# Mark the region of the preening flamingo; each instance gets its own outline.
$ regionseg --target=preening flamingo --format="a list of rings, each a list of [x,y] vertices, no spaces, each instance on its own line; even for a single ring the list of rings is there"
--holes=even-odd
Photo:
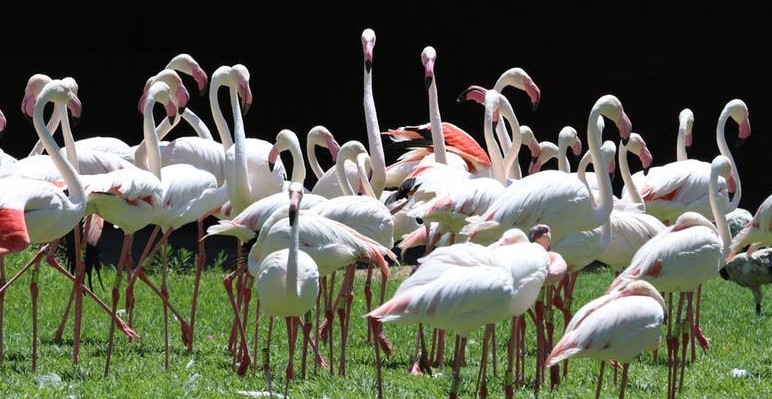
[[[585,357],[599,360],[601,362],[595,399],[600,397],[605,362],[609,361],[616,366],[621,364],[623,370],[619,399],[624,397],[629,366],[633,359],[645,350],[651,350],[659,344],[661,329],[667,313],[664,300],[655,287],[643,280],[628,281],[605,294],[589,302],[580,308],[567,326],[563,336],[550,353],[546,362],[547,368],[571,357]]]
[[[708,341],[702,333],[699,322],[699,311],[693,312],[692,300],[694,291],[698,294],[696,308],[699,309],[700,297],[699,287],[708,280],[718,275],[720,269],[724,264],[730,248],[731,238],[723,207],[719,197],[726,199],[726,189],[720,185],[720,177],[727,178],[733,173],[731,162],[727,156],[717,155],[711,163],[709,192],[711,207],[715,224],[697,212],[689,211],[684,213],[671,225],[644,244],[635,254],[630,264],[612,283],[609,291],[629,280],[644,280],[650,282],[660,291],[668,294],[668,310],[672,309],[672,293],[680,293],[675,322],[669,310],[667,339],[669,372],[668,385],[669,396],[673,397],[683,384],[684,366],[687,347],[692,335],[706,351],[708,347]],[[673,335],[673,329],[682,333],[681,371],[680,382],[675,368],[679,344],[678,337]],[[681,319],[684,295],[688,299],[685,319]]]
[[[727,259],[729,261],[745,247],[748,246],[746,253],[752,253],[759,248],[772,245],[772,195],[770,195],[760,204],[754,213],[752,219],[745,224],[734,237],[732,241]]]

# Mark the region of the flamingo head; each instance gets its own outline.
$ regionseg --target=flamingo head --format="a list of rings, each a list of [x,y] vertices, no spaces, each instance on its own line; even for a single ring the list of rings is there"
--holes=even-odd
[[[199,90],[199,94],[203,96],[207,88],[208,78],[207,74],[193,57],[186,53],[181,53],[176,56],[167,64],[165,68],[173,69],[191,76],[196,82]]]
[[[430,46],[426,46],[423,50],[421,54],[421,59],[424,67],[425,77],[425,86],[427,91],[434,81],[434,66],[436,59],[436,51],[434,47]]]
[[[231,73],[237,83],[237,92],[240,99],[241,110],[243,115],[246,115],[251,106],[253,99],[249,84],[250,74],[247,68],[242,64],[236,64],[231,69]]]
[[[304,190],[301,182],[292,182],[289,187],[288,191],[289,195],[289,205],[288,214],[290,225],[294,225],[296,220],[300,205],[303,195]]]
[[[528,235],[529,241],[537,243],[541,245],[545,250],[549,250],[551,243],[551,231],[548,225],[544,224],[537,224],[529,229],[529,233]]]
[[[376,36],[374,30],[367,28],[362,32],[361,38],[364,57],[364,65],[368,74],[370,72],[372,68],[373,58],[373,53],[376,40]]]
[[[45,85],[52,80],[50,77],[44,74],[34,74],[28,79],[21,105],[21,111],[27,118],[31,118],[33,114],[35,102],[37,96]]]

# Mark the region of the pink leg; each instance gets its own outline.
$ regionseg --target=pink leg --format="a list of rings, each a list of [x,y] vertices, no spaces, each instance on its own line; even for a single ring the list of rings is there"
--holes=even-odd
[[[597,384],[596,390],[595,399],[599,399],[602,385],[603,375],[604,370],[605,366],[605,361],[601,361],[600,363],[600,367]]]
[[[112,312],[115,313],[120,297],[119,291],[123,275],[124,268],[126,264],[126,260],[130,255],[133,238],[133,234],[128,234],[123,236],[124,238],[121,253],[118,262],[116,274],[112,290]],[[109,375],[110,364],[112,351],[114,347],[114,335],[116,323],[112,322],[110,326],[108,340],[108,346],[106,356],[106,361],[104,373],[105,378]]]
[[[628,372],[630,364],[628,363],[624,363],[622,367],[623,367],[622,372],[622,377],[620,389],[619,399],[623,399],[624,398],[625,390],[628,378]]]
[[[453,373],[449,397],[451,399],[457,399],[461,381],[460,374],[460,370],[462,362],[462,354],[465,350],[467,339],[456,334],[456,348],[454,358]]]
[[[243,323],[242,324],[238,305],[236,301],[231,283],[232,278],[225,277],[224,283],[234,314],[234,322],[237,326],[237,330],[241,338],[240,341],[242,346],[243,356],[240,364],[238,365],[237,370],[238,375],[245,375],[251,359],[250,359],[247,346],[246,334]]]

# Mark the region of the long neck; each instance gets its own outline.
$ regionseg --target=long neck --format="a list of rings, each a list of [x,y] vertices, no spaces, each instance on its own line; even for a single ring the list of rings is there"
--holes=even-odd
[[[512,140],[506,128],[506,124],[502,121],[496,125],[496,131],[497,137],[501,151],[499,157],[503,157],[503,154],[509,154],[512,150]],[[507,172],[507,177],[514,179],[522,179],[522,171],[519,162],[513,162]],[[503,159],[501,165],[503,170]],[[515,132],[513,129],[513,135]],[[519,131],[519,124],[518,129]]]
[[[65,104],[56,105],[56,109],[59,110],[61,122],[62,133],[68,160],[78,174],[80,172],[79,163],[76,152],[74,137],[70,126],[69,119],[66,117],[67,113],[67,108]],[[64,118],[61,118],[63,114]]]
[[[311,140],[307,140],[306,148],[306,152],[308,157],[309,166],[310,166],[317,180],[324,174],[324,171],[319,163],[318,158],[316,154],[316,144]]]
[[[82,184],[78,176],[77,171],[73,165],[64,158],[60,151],[60,148],[54,139],[50,129],[46,125],[44,121],[44,105],[36,105],[33,114],[33,124],[38,135],[46,151],[54,163],[65,182],[69,192],[69,199],[73,204],[84,205],[86,195]],[[77,159],[75,152],[73,148],[72,155]]]
[[[558,150],[557,155],[558,165],[558,169],[566,173],[570,173],[570,164],[567,156],[568,144],[567,139],[561,136],[558,141]]]
[[[595,174],[598,184],[600,201],[593,206],[593,215],[599,225],[607,220],[610,216],[611,211],[613,207],[613,195],[611,183],[608,171],[608,163],[602,159],[601,148],[602,131],[598,128],[598,121],[602,116],[599,109],[593,107],[588,121],[587,134],[588,149],[590,153],[595,170]]]
[[[687,160],[688,156],[686,150],[685,138],[686,134],[686,127],[685,123],[679,123],[679,127],[677,139],[676,153],[677,155],[677,161]]]
[[[521,128],[518,120],[511,105],[508,101],[501,101],[499,109],[499,114],[505,118],[509,123],[512,134],[512,146],[506,154],[502,163],[502,169],[504,172],[511,170],[514,164],[519,162],[518,160],[520,149],[522,145],[522,139]],[[504,123],[503,119],[500,123]]]
[[[234,148],[232,181],[227,184],[230,198],[236,209],[240,211],[247,207],[250,202],[250,187],[248,177],[246,147],[246,138],[243,119],[239,106],[237,88],[231,87],[229,91],[234,130]]]
[[[436,83],[433,78],[431,83],[428,89],[429,113],[431,127],[432,141],[434,152],[435,161],[443,164],[447,164],[447,159],[446,148],[442,128]]]
[[[618,157],[618,162],[625,189],[631,201],[645,207],[645,204],[632,178],[628,161],[628,152],[627,147],[624,143],[620,143]]]
[[[384,189],[386,177],[385,157],[375,105],[372,88],[372,67],[368,73],[367,67],[364,67],[364,89],[363,104],[368,137],[368,150],[372,159],[372,171],[371,184],[375,193],[379,197]]]
[[[291,226],[289,247],[286,272],[286,280],[285,287],[287,296],[298,297],[297,281],[298,277],[298,254],[300,246],[299,241],[299,224],[300,210],[298,209],[293,225]]]
[[[734,177],[736,184],[736,188],[728,207],[727,212],[736,209],[739,204],[742,192],[741,182],[737,167],[725,137],[725,127],[730,114],[724,109],[719,117],[716,132],[716,139],[720,154],[724,155],[729,159],[731,166],[731,172]]]
[[[372,167],[372,163],[371,158],[369,155],[362,153],[357,156],[356,162],[360,185],[363,186],[364,194],[376,199],[378,199],[372,187],[370,179],[368,179],[368,175],[371,173]]]
[[[147,164],[148,170],[156,176],[160,181],[161,177],[161,163],[160,142],[156,131],[155,122],[153,114],[153,108],[156,101],[146,101],[143,110],[143,134],[145,149],[147,156]]]
[[[56,106],[54,109],[46,126],[50,132],[55,132],[63,116],[67,116],[66,105],[63,109],[64,114],[62,113],[62,107]],[[42,154],[44,147],[42,140],[40,138],[33,147],[29,154],[29,156]]]
[[[491,177],[505,185],[508,175],[505,170],[505,165],[500,148],[493,134],[492,123],[493,123],[492,114],[486,110],[484,121],[484,137],[489,157],[491,160]],[[504,120],[499,120],[498,125],[504,125]],[[513,178],[519,179],[517,176]]]
[[[301,150],[297,141],[293,140],[289,146],[289,150],[293,161],[292,168],[291,181],[296,182],[304,183],[306,176],[305,161]]]
[[[346,161],[354,161],[349,155],[339,154],[335,166],[336,178],[337,178],[339,186],[344,196],[345,195],[357,195],[356,191],[352,187],[348,179],[345,166]]]
[[[722,244],[722,260],[728,253],[732,239],[725,213],[725,211],[719,202],[719,198],[718,173],[712,167],[709,185],[709,200],[715,224],[718,229]]]
[[[224,150],[228,150],[233,145],[233,141],[230,129],[220,106],[218,95],[218,91],[221,86],[218,82],[213,81],[210,87],[209,98],[212,115]]]
[[[198,137],[210,140],[214,140],[209,129],[201,119],[192,111],[188,108],[185,108],[182,114],[182,118],[186,120],[196,133]],[[169,133],[174,126],[168,118],[165,118],[159,125],[157,129],[159,138],[162,139]]]

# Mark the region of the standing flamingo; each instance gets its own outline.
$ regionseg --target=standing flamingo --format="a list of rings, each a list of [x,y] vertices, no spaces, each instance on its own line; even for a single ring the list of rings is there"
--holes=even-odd
[[[648,282],[640,280],[627,282],[611,291],[589,302],[579,309],[567,327],[563,336],[550,353],[545,363],[549,367],[571,357],[587,357],[601,361],[597,387],[595,395],[596,399],[600,397],[605,362],[609,361],[616,365],[621,364],[623,369],[619,398],[624,398],[629,366],[632,360],[645,350],[650,350],[658,345],[661,334],[661,329],[667,313],[664,300],[657,290]]]
[[[633,179],[646,205],[646,212],[655,216],[666,224],[670,224],[684,212],[695,211],[708,218],[713,217],[709,199],[708,189],[710,170],[710,162],[693,159],[674,162],[649,169],[644,179],[633,175]],[[720,153],[728,158],[732,165],[732,175],[727,180],[721,179],[720,184],[733,194],[731,201],[727,199],[723,206],[725,213],[736,209],[741,197],[741,187],[739,173],[725,137],[725,129],[728,119],[732,118],[738,125],[738,144],[749,137],[751,130],[747,105],[741,99],[733,99],[726,103],[719,116],[716,128],[716,140]],[[626,195],[624,189],[622,195],[623,200]]]
[[[595,228],[608,220],[612,208],[613,197],[610,179],[607,173],[596,173],[599,185],[599,200],[595,200],[588,187],[576,177],[564,172],[547,170],[539,173],[527,176],[515,183],[510,184],[502,194],[482,215],[470,217],[461,232],[471,239],[480,242],[489,242],[509,227],[518,227],[528,229],[538,223],[548,224],[552,231],[553,240],[558,240],[568,232]],[[622,138],[628,139],[631,128],[631,124],[618,98],[612,95],[604,95],[597,100],[591,110],[587,126],[587,141],[593,164],[605,166],[601,159],[601,132],[598,128],[598,118],[605,116],[614,121]]]
[[[172,311],[180,322],[184,324],[184,319],[168,301],[168,293],[166,283],[166,265],[168,237],[179,227],[192,222],[199,222],[199,234],[203,236],[202,220],[223,205],[226,199],[224,190],[218,186],[216,178],[212,173],[184,163],[161,166],[159,142],[153,115],[153,108],[156,103],[163,103],[165,107],[176,106],[176,100],[170,86],[160,80],[152,84],[153,94],[149,91],[143,107],[144,119],[143,127],[145,144],[148,148],[148,168],[161,181],[163,188],[162,206],[158,208],[154,215],[152,224],[158,225],[163,233],[162,237],[151,251],[143,254],[127,288],[127,311],[133,311],[133,284],[137,277],[147,284],[163,299],[164,318],[164,332],[166,351],[165,368],[169,368],[168,333],[168,310]],[[160,290],[156,290],[144,273],[145,262],[158,249],[162,249],[163,263]],[[198,258],[191,313],[191,320],[194,317],[201,274],[203,270],[203,258]],[[182,340],[190,352],[193,347],[193,324],[191,323],[189,335]]]
[[[312,257],[300,249],[299,229],[298,225],[301,221],[299,205],[305,191],[301,182],[293,181],[288,188],[289,197],[288,216],[291,228],[289,247],[280,249],[265,256],[256,267],[257,273],[255,285],[262,312],[269,317],[285,317],[289,355],[286,370],[284,395],[287,396],[288,385],[294,377],[294,352],[298,326],[302,326],[305,341],[315,345],[311,338],[311,326],[299,319],[312,309],[319,293],[319,272],[317,264]],[[267,361],[263,366],[267,372],[266,377],[270,391],[271,383],[270,366]],[[269,327],[268,342],[265,347],[270,347],[271,332]]]
[[[6,281],[4,259],[7,254],[20,252],[32,244],[50,243],[57,240],[78,226],[86,211],[86,196],[81,179],[73,165],[64,158],[44,120],[45,107],[50,102],[56,104],[66,104],[75,118],[80,117],[81,103],[71,85],[62,80],[52,80],[43,87],[34,102],[33,123],[36,130],[52,160],[58,168],[67,190],[62,190],[62,185],[43,180],[31,179],[13,175],[2,179],[2,187],[14,187],[14,190],[2,190],[0,200],[0,247],[0,359],[2,359],[2,303],[6,289],[33,265],[37,265],[44,256],[47,263],[70,278],[76,284],[76,303],[80,305],[83,291],[90,296],[120,324],[122,330],[130,336],[136,336],[133,330],[129,328],[92,292],[66,270],[61,267],[46,247],[41,248],[33,258],[11,279]],[[33,315],[33,370],[37,364],[37,271],[34,272],[30,287]],[[73,362],[77,365],[80,346],[80,321],[82,314],[78,305],[75,315],[75,326],[73,348]]]
[[[714,223],[704,216],[694,211],[685,212],[670,226],[645,243],[636,253],[627,269],[617,276],[610,286],[610,291],[629,280],[644,280],[650,282],[660,291],[668,294],[668,309],[672,309],[672,293],[680,292],[675,321],[673,323],[669,311],[667,340],[669,373],[668,378],[668,391],[670,397],[674,397],[676,391],[682,388],[685,363],[685,356],[690,336],[694,336],[705,351],[708,346],[708,341],[702,333],[699,322],[699,313],[693,314],[692,300],[694,291],[706,281],[718,275],[720,268],[724,265],[731,243],[731,236],[719,196],[726,198],[726,189],[720,186],[720,177],[727,178],[733,173],[731,162],[727,156],[717,155],[711,163],[709,194]],[[675,368],[679,344],[678,337],[673,335],[673,330],[682,333],[682,342],[680,382]],[[685,319],[681,320],[681,311],[685,294],[687,299]]]
[[[529,256],[525,247],[504,245],[485,253],[477,253],[474,259],[439,256],[436,263],[428,262],[417,269],[414,279],[423,283],[403,283],[397,293],[382,305],[365,315],[370,319],[371,330],[380,332],[382,322],[417,323],[428,323],[436,328],[455,331],[457,335],[452,381],[449,396],[456,399],[460,386],[460,369],[467,339],[472,332],[485,325],[497,323],[505,318],[517,316],[526,312],[534,303],[547,275],[549,262],[545,250],[538,245],[526,247],[542,256]],[[381,397],[380,349],[376,344],[376,366],[379,384],[379,397]],[[456,266],[451,259],[458,259],[464,266]],[[488,357],[484,350],[483,359]]]

